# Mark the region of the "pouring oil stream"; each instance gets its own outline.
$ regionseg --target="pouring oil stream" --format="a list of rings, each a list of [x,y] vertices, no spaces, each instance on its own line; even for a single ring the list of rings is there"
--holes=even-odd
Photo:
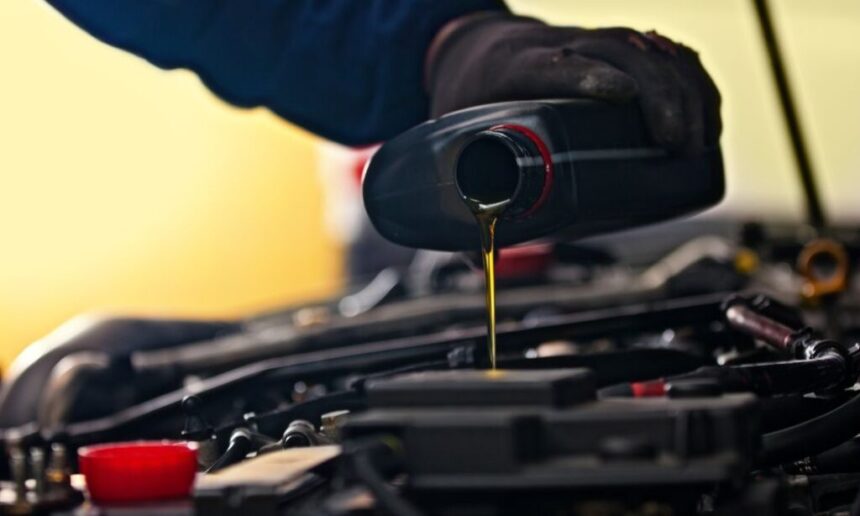
[[[464,196],[463,199],[476,218],[480,232],[482,252],[482,257],[485,279],[485,294],[487,325],[487,341],[491,370],[496,370],[497,363],[495,296],[495,280],[494,267],[495,233],[496,225],[501,215],[510,202],[510,199],[490,204],[484,204],[474,199]]]

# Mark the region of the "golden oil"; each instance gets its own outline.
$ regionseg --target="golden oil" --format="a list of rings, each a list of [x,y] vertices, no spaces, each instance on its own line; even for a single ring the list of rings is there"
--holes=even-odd
[[[475,217],[479,227],[481,240],[483,266],[485,275],[485,291],[487,326],[487,340],[491,371],[496,369],[497,361],[495,295],[494,255],[495,247],[495,229],[500,216],[509,203],[509,200],[491,204],[483,204],[471,198],[463,197]]]

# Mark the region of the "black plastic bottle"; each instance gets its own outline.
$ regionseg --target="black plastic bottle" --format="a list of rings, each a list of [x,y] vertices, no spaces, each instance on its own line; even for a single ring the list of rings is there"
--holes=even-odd
[[[372,222],[381,234],[393,242],[412,247],[454,251],[480,249],[480,241],[474,215],[463,200],[463,195],[487,203],[512,199],[497,227],[496,241],[501,246],[532,240],[564,229],[566,238],[576,238],[673,218],[717,204],[724,194],[723,165],[718,145],[692,155],[670,153],[652,143],[637,104],[613,105],[587,100],[543,100],[500,103],[462,110],[422,124],[385,143],[368,163],[363,182],[364,204]]]

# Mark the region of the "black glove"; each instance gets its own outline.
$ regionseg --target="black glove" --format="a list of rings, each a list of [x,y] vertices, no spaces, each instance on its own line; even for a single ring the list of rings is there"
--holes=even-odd
[[[431,98],[431,110],[434,117],[469,106],[499,101],[580,97],[616,102],[625,102],[637,97],[655,142],[668,148],[692,150],[717,143],[721,130],[719,92],[693,51],[653,32],[643,33],[624,28],[587,29],[549,26],[538,20],[501,13],[486,13],[466,17],[452,22],[442,30],[428,53],[427,70],[427,85]]]

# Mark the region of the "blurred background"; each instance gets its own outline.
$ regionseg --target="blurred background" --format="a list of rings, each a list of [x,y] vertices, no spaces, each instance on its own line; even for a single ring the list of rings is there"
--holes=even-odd
[[[25,346],[73,315],[85,312],[216,317],[237,316],[336,292],[343,279],[342,241],[325,212],[340,199],[338,174],[353,177],[356,159],[349,151],[320,141],[263,110],[238,110],[216,99],[188,72],[163,72],[141,60],[97,42],[38,0],[5,0],[0,3],[0,281],[0,364],[5,366]],[[513,10],[559,24],[653,28],[696,49],[723,92],[724,150],[729,183],[726,202],[708,215],[740,215],[798,220],[803,212],[788,143],[750,1],[744,0],[508,0]],[[858,186],[860,115],[860,45],[853,39],[860,22],[860,3],[855,0],[779,0],[772,5],[829,212],[842,222],[860,220],[860,204],[852,198]]]

